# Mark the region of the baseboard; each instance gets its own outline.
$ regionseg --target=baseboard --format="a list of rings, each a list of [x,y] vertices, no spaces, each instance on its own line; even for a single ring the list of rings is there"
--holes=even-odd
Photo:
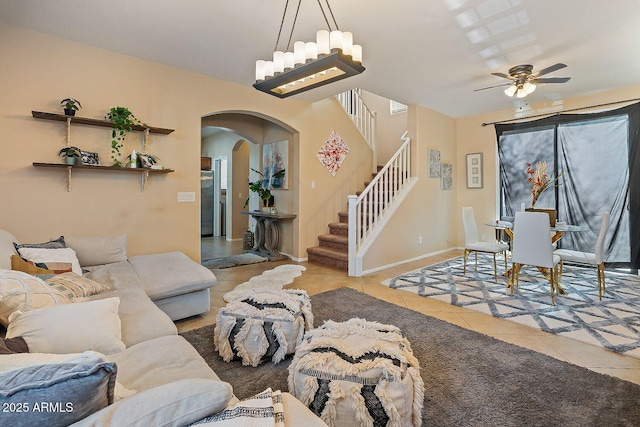
[[[363,276],[367,274],[374,273],[382,270],[401,265],[411,262],[416,261],[433,256],[442,254],[451,251],[463,249],[464,248],[455,247],[451,248],[445,249],[442,250],[418,256],[413,258],[400,261],[371,269],[362,272]]]

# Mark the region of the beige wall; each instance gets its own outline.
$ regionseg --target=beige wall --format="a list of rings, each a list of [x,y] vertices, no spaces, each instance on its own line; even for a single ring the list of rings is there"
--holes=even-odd
[[[408,130],[407,113],[390,114],[390,100],[372,93],[366,91],[362,91],[362,99],[370,109],[376,113],[376,117],[377,125],[376,129],[377,151],[377,163],[384,166],[388,160],[392,157],[403,143],[401,136]]]
[[[11,231],[22,241],[39,241],[61,235],[98,235],[125,233],[129,236],[128,251],[130,255],[180,249],[194,259],[200,260],[200,211],[199,206],[200,130],[210,114],[227,111],[253,111],[288,125],[292,131],[290,190],[276,198],[299,216],[291,224],[291,242],[283,249],[298,259],[306,259],[306,248],[317,245],[317,235],[327,232],[327,223],[337,220],[337,212],[346,210],[346,196],[360,190],[370,178],[371,152],[347,116],[333,98],[310,104],[291,99],[281,100],[256,91],[248,84],[243,86],[0,24],[0,51],[4,66],[0,68],[0,124],[5,155],[0,157],[0,227]],[[481,127],[480,123],[513,117],[512,110],[455,120],[422,107],[411,106],[407,118],[409,135],[415,143],[411,160],[420,179],[413,192],[371,251],[364,268],[375,268],[461,245],[460,207],[473,205],[478,223],[496,215],[495,138],[493,126]],[[139,176],[127,173],[74,172],[71,192],[67,192],[65,171],[32,167],[32,162],[62,162],[55,154],[65,143],[65,124],[31,118],[31,110],[61,112],[58,101],[67,97],[79,98],[84,108],[78,115],[102,119],[111,106],[125,106],[150,125],[176,129],[169,135],[152,135],[146,149],[176,172],[151,178],[145,191],[141,193]],[[352,149],[338,174],[333,178],[316,159],[316,154],[332,130],[336,130]],[[73,125],[70,141],[85,150],[98,152],[103,162],[108,163],[110,152],[110,129]],[[442,191],[439,180],[425,177],[427,149],[440,149],[443,161],[453,163],[454,190]],[[485,188],[478,190],[466,190],[464,163],[465,153],[483,152]],[[565,101],[564,109],[639,97],[640,86]],[[140,134],[128,135],[122,155],[140,149]],[[177,192],[196,192],[196,203],[177,203]],[[267,129],[261,139],[280,138]],[[416,241],[422,234],[423,245]]]
[[[412,175],[418,177],[418,181],[410,194],[390,221],[380,237],[366,255],[363,261],[363,270],[368,271],[400,263],[405,260],[420,258],[430,254],[447,250],[455,246],[456,239],[457,219],[453,213],[456,206],[456,193],[462,182],[455,175],[452,190],[442,190],[440,180],[436,178],[428,178],[427,165],[427,154],[430,149],[440,151],[442,163],[453,163],[454,175],[457,168],[456,159],[456,123],[454,119],[423,107],[409,106],[409,136],[412,141]],[[422,245],[418,240],[422,235]]]
[[[291,226],[301,230],[289,249],[296,258],[306,258],[306,247],[317,245],[317,235],[326,232],[327,222],[336,220],[336,212],[344,207],[347,193],[357,191],[364,179],[356,171],[369,153],[363,148],[364,142],[337,103],[330,100],[314,104],[303,103],[292,99],[283,100],[258,92],[249,85],[242,86],[9,26],[0,23],[0,50],[4,64],[12,65],[0,67],[0,83],[3,95],[0,104],[0,128],[3,132],[3,149],[8,155],[0,156],[0,181],[3,201],[0,213],[0,226],[12,232],[23,242],[41,240],[62,235],[102,235],[125,232],[129,237],[127,248],[130,255],[180,249],[194,259],[200,260],[200,219],[199,198],[200,154],[202,117],[221,111],[254,111],[289,125],[298,132],[299,151],[294,148],[292,162],[303,166],[290,178],[292,206],[298,217]],[[112,106],[126,106],[140,119],[150,125],[175,129],[170,135],[151,135],[146,152],[157,155],[174,173],[150,178],[145,192],[141,192],[139,176],[130,174],[78,171],[74,173],[71,192],[66,191],[66,173],[62,170],[34,168],[32,162],[61,162],[56,153],[65,143],[65,127],[63,123],[38,120],[31,117],[31,111],[61,112],[59,101],[67,96],[79,99],[84,107],[78,114],[83,117],[103,118]],[[334,179],[322,168],[314,155],[333,128],[350,144],[352,150],[341,173]],[[85,126],[72,126],[71,142],[85,150],[98,152],[104,164],[110,156],[110,129]],[[140,134],[131,134],[126,138],[123,156],[140,149]],[[196,192],[196,203],[177,203],[177,192]],[[318,183],[316,193],[309,189],[312,179]],[[318,193],[331,199],[318,204]]]

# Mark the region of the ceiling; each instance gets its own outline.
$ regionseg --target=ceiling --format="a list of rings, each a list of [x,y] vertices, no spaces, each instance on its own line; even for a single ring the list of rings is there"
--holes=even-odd
[[[521,110],[542,102],[561,109],[563,99],[613,89],[638,85],[640,81],[640,55],[636,52],[640,42],[640,0],[362,0],[329,0],[340,30],[353,32],[354,42],[363,46],[363,61],[366,71],[360,75],[294,96],[303,101],[312,102],[355,87],[407,104],[418,104],[453,117],[462,117],[506,109]],[[254,83],[255,59],[269,59],[273,52],[286,0],[0,0],[0,21],[16,26],[248,86]],[[508,82],[489,73],[502,72],[517,64],[532,64],[535,72],[558,62],[566,63],[567,67],[546,77],[572,77],[568,83],[539,85],[537,91],[522,100],[509,99],[500,88],[473,92],[477,89]],[[327,27],[316,0],[302,0],[292,41],[313,41],[317,30]],[[285,50],[297,1],[291,0],[279,47]]]

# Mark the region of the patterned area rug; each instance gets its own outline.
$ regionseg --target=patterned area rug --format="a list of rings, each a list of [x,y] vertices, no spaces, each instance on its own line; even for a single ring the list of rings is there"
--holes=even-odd
[[[468,258],[467,274],[463,277],[463,258],[459,257],[414,271],[382,282],[387,286],[474,310],[549,332],[603,347],[618,353],[640,358],[640,276],[606,271],[606,290],[601,301],[599,301],[595,268],[579,267],[565,264],[561,284],[568,291],[566,295],[556,295],[556,306],[551,306],[550,284],[536,268],[527,266],[521,270],[519,286],[511,297],[510,290],[505,287],[508,277],[498,275],[497,284],[494,280],[492,256],[478,256],[478,270],[474,269],[473,255]]]

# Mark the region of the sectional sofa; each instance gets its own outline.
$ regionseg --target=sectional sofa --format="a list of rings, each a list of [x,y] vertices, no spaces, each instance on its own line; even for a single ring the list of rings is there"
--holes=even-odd
[[[0,405],[13,410],[0,416],[11,425],[33,425],[130,426],[183,426],[220,412],[239,401],[228,384],[223,382],[191,345],[179,334],[173,321],[209,310],[209,290],[217,282],[212,272],[179,252],[126,257],[126,236],[55,239],[44,243],[43,251],[31,251],[10,232],[0,229],[0,322],[7,326],[0,347],[0,373]],[[281,398],[285,425],[310,427],[327,425],[287,392]],[[25,262],[25,254],[32,255],[36,252],[45,252],[57,270],[52,270],[46,261],[27,262],[29,268],[49,270],[57,273],[35,274],[10,269]],[[25,342],[30,352],[13,352],[15,342]],[[71,263],[72,271],[60,273],[60,267]],[[47,244],[59,247],[47,249]]]

